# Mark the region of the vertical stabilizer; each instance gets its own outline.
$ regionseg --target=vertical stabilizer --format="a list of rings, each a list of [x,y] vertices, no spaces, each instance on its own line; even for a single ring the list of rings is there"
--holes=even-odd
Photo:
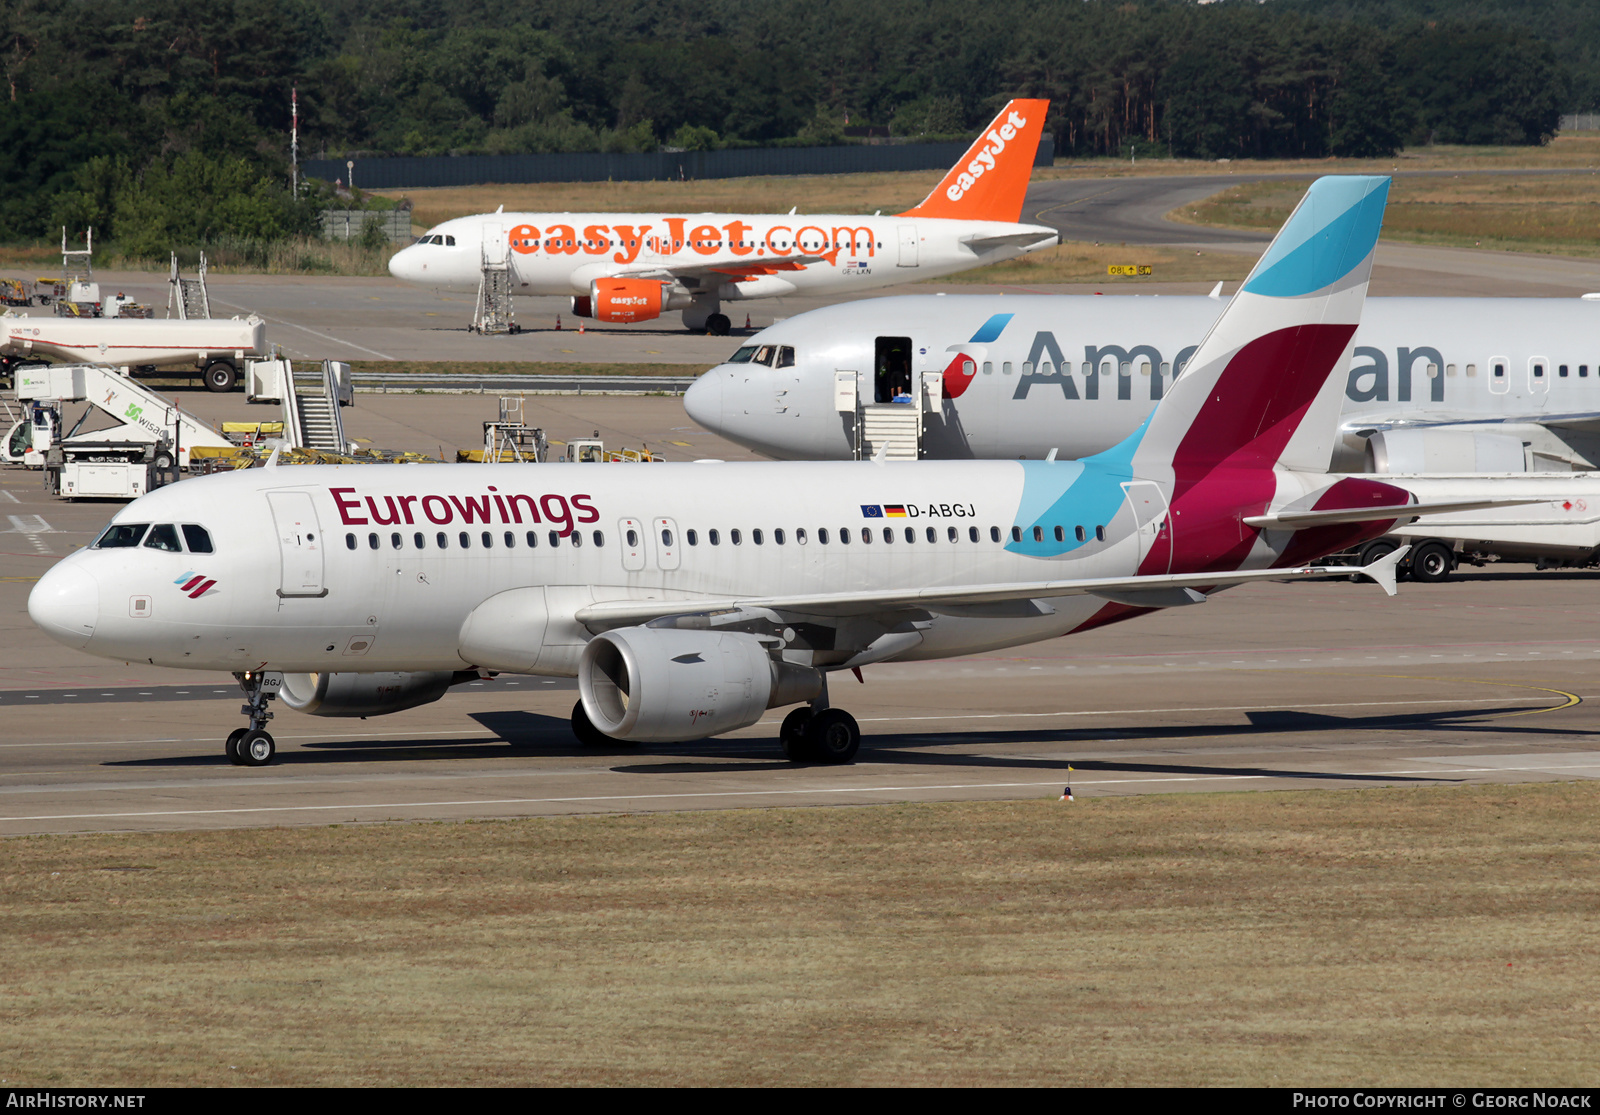
[[[923,202],[902,216],[1015,223],[1019,221],[1049,102],[1018,99],[1009,103]]]
[[[1132,466],[1138,475],[1160,476],[1167,461],[1179,488],[1215,468],[1326,470],[1332,455],[1344,381],[1333,373],[1347,364],[1362,309],[1389,186],[1388,177],[1330,176],[1314,182],[1157,408],[1139,439]]]

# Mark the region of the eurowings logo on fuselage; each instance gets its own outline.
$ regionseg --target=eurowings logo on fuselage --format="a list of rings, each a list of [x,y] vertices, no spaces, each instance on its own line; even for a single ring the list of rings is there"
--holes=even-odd
[[[173,582],[183,592],[192,599],[198,599],[209,593],[216,584],[216,580],[207,578],[191,570],[186,572]]]

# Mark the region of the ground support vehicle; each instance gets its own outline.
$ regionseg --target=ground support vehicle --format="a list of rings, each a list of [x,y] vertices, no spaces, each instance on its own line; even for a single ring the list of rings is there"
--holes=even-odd
[[[68,317],[37,317],[8,313],[0,321],[0,358],[12,362],[28,357],[119,366],[128,368],[173,369],[189,368],[203,371],[206,387],[215,393],[233,390],[248,360],[265,360],[272,355],[263,318],[252,315],[247,318],[175,320],[109,318],[96,320]]]
[[[1405,545],[1413,547],[1400,564],[1400,572],[1414,581],[1429,583],[1445,581],[1460,564],[1481,565],[1503,562],[1536,564],[1540,568],[1600,566],[1600,472],[1566,473],[1534,473],[1384,474],[1384,480],[1407,487],[1424,503],[1481,498],[1535,500],[1527,504],[1423,516],[1338,557],[1352,564],[1363,564]]]

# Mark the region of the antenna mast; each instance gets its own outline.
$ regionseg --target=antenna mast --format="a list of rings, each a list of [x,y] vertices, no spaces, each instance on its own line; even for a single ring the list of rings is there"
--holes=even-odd
[[[298,117],[297,86],[292,86],[291,99],[291,156],[292,178],[292,197],[298,200]]]

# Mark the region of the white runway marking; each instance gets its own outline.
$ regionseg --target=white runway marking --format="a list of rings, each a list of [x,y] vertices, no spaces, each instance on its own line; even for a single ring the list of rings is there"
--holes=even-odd
[[[54,529],[42,516],[36,515],[20,516],[12,515],[7,517],[12,525],[12,532],[24,535],[39,555],[52,555],[52,552],[46,543],[38,536],[43,533],[54,533]]]
[[[0,490],[0,500],[12,503],[21,503],[21,500],[8,490]]]
[[[292,322],[267,316],[239,305],[225,302],[219,299],[219,304],[246,311],[256,313],[265,320],[300,330],[316,337],[365,352],[386,360],[395,360],[395,357],[365,347],[350,341],[326,334]]]

